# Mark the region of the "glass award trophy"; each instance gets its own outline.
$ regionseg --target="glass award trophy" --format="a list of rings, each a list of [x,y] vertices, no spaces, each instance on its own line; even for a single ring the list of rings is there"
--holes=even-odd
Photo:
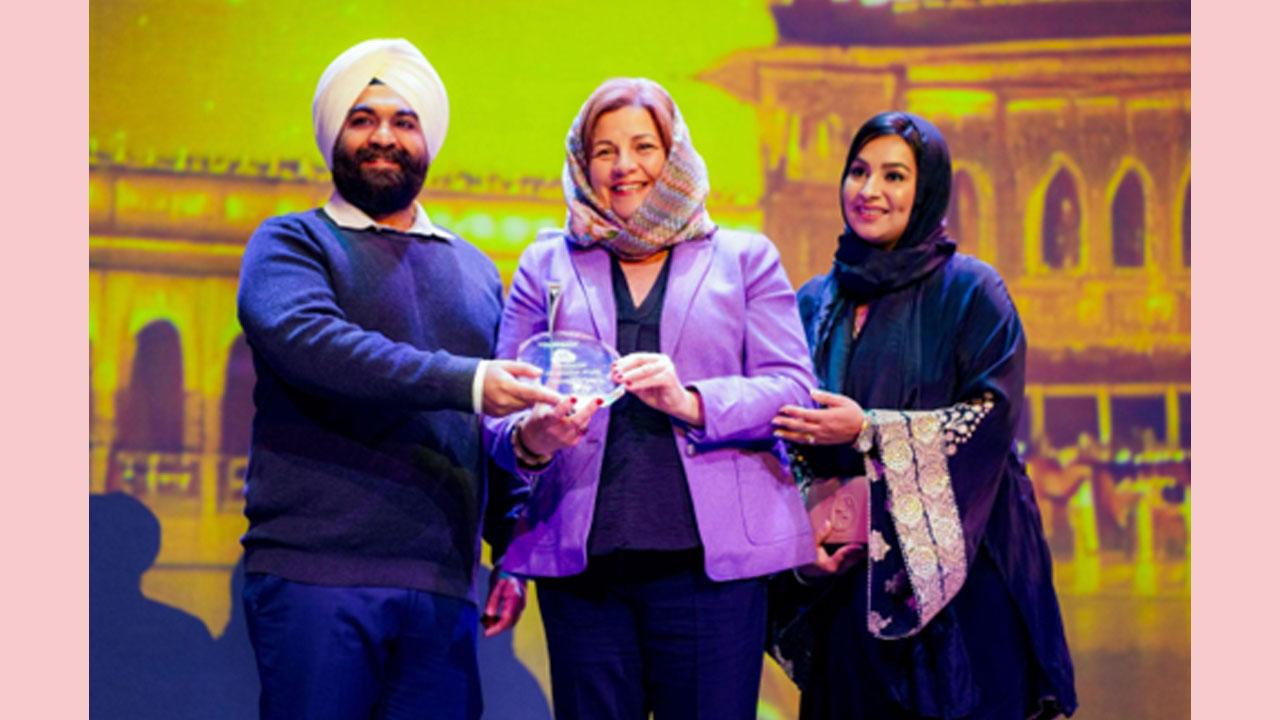
[[[541,384],[565,396],[571,395],[583,400],[601,398],[606,406],[620,398],[626,389],[612,380],[611,365],[620,358],[618,352],[605,343],[587,334],[570,331],[550,331],[537,334],[523,342],[518,349],[516,359],[542,368]]]
[[[574,396],[584,400],[602,399],[604,407],[611,404],[624,394],[626,389],[612,380],[611,365],[621,357],[614,348],[592,336],[580,332],[555,330],[555,324],[563,287],[561,282],[547,281],[546,296],[548,330],[535,335],[524,341],[517,349],[517,359],[540,368],[542,372],[539,382],[546,387],[565,396]]]

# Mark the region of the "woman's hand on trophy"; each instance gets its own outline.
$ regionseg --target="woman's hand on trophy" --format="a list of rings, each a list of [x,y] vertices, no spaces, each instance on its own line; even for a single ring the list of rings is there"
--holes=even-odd
[[[632,353],[613,363],[612,378],[647,405],[693,426],[701,426],[705,420],[700,394],[686,387],[681,383],[673,363],[668,355],[656,353]]]
[[[591,419],[604,402],[600,397],[581,400],[571,395],[554,404],[537,404],[525,419],[520,422],[516,430],[515,442],[520,443],[531,454],[548,458],[558,450],[577,445],[587,433]]]
[[[811,391],[811,398],[826,407],[816,409],[790,405],[783,405],[773,420],[776,436],[793,443],[804,445],[838,445],[852,443],[864,428],[866,417],[862,407],[855,401],[847,396],[815,389]]]

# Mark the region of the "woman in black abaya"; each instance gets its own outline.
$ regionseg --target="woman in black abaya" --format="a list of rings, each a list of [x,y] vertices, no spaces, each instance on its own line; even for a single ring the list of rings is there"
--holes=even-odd
[[[831,272],[808,282],[799,293],[800,310],[822,390],[814,393],[819,409],[785,406],[775,420],[779,435],[793,442],[803,478],[862,478],[868,520],[855,544],[821,553],[819,563],[800,572],[790,588],[775,582],[779,607],[798,600],[800,611],[775,624],[772,651],[802,687],[801,718],[1046,718],[1072,713],[1076,706],[1072,668],[1051,576],[1051,563],[1031,485],[1012,445],[1023,398],[1026,343],[1018,315],[1000,276],[986,263],[958,253],[944,226],[952,178],[949,151],[938,129],[920,117],[894,112],[873,116],[854,137],[844,168],[840,198],[846,224]]]

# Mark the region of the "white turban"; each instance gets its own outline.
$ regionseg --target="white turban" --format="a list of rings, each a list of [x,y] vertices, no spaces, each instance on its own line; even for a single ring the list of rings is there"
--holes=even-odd
[[[402,97],[417,114],[424,134],[429,157],[433,162],[446,136],[449,115],[447,94],[438,74],[418,49],[405,39],[375,39],[362,42],[341,53],[324,71],[317,86],[313,103],[313,123],[316,141],[327,166],[332,170],[332,151],[351,107],[370,82],[376,78]]]

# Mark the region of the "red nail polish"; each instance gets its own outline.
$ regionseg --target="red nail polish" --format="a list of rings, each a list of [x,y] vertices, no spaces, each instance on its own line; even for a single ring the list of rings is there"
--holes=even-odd
[[[603,398],[597,398],[596,401],[597,406],[599,406],[603,404]]]
[[[576,404],[577,400],[577,398],[575,397],[571,397],[570,399],[570,403],[572,404]]]

